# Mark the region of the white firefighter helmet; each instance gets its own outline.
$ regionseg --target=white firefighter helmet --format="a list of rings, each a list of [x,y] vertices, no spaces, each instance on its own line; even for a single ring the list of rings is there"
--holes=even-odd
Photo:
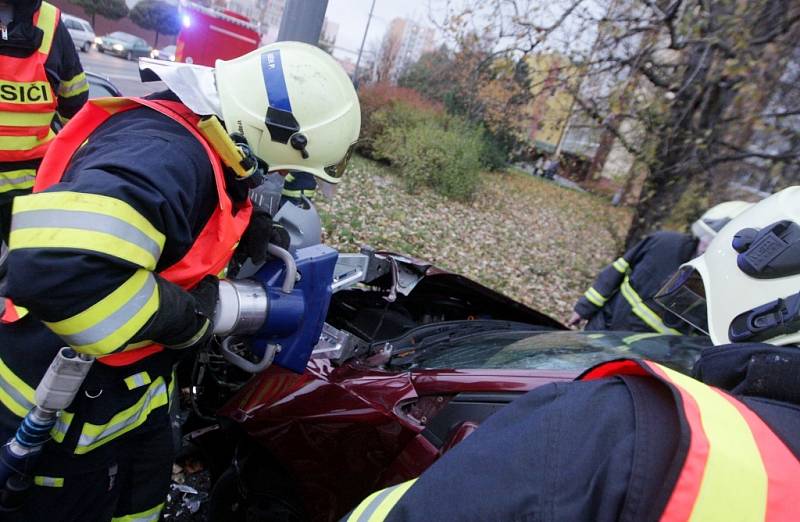
[[[734,218],[752,206],[753,203],[742,201],[728,201],[716,205],[709,209],[696,221],[692,224],[691,229],[693,235],[699,239],[706,239],[710,241],[724,226]]]
[[[737,342],[766,342],[777,345],[800,344],[800,186],[793,186],[766,198],[731,220],[715,237],[704,254],[684,264],[655,297],[657,302],[698,329],[710,335],[715,345]]]
[[[228,132],[242,134],[253,152],[269,165],[269,171],[294,170],[308,172],[330,183],[339,181],[359,134],[360,126],[360,107],[355,89],[341,66],[328,54],[313,45],[297,42],[278,42],[261,48],[233,60],[215,62],[215,76],[223,120]]]

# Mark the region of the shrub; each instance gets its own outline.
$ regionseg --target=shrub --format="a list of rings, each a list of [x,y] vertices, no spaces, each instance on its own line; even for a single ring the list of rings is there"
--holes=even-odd
[[[395,86],[387,83],[365,85],[359,89],[359,97],[361,108],[361,116],[362,120],[361,135],[357,148],[358,152],[370,158],[379,159],[375,156],[374,141],[383,133],[384,125],[393,123],[380,118],[376,120],[373,116],[380,111],[391,107],[397,104],[401,104],[426,117],[436,118],[442,115],[444,111],[441,104],[425,99],[419,92],[412,89]]]
[[[484,146],[483,133],[460,119],[441,115],[433,117],[403,103],[396,103],[376,112],[372,117],[382,130],[374,142],[374,152],[376,157],[387,160],[400,169],[402,177],[409,191],[414,192],[424,185],[430,186],[439,193],[454,199],[467,200],[473,197],[480,183],[481,156]]]

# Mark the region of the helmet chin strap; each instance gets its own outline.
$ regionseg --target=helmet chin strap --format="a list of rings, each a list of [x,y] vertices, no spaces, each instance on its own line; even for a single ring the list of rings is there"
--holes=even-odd
[[[139,63],[140,75],[143,82],[161,81],[194,113],[201,116],[216,116],[222,119],[221,106],[216,86],[213,68],[197,65],[142,58]]]

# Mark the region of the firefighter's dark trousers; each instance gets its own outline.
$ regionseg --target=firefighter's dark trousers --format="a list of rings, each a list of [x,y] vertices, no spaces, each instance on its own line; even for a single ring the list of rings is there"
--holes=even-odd
[[[34,484],[21,508],[13,512],[0,513],[0,522],[110,522],[157,522],[168,491],[175,450],[169,414],[170,397],[173,391],[172,374],[173,359],[171,354],[152,356],[131,366],[115,368],[96,362],[74,402],[60,418],[34,470]],[[0,436],[5,441],[12,436],[34,388],[63,342],[33,318],[25,318],[13,325],[0,325]]]

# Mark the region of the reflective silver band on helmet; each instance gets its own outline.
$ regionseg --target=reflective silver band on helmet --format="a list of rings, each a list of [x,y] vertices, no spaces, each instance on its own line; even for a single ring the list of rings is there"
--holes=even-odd
[[[342,177],[350,160],[354,150],[356,143],[352,143],[348,149],[344,157],[336,164],[325,167],[325,172],[331,177],[338,180]]]

